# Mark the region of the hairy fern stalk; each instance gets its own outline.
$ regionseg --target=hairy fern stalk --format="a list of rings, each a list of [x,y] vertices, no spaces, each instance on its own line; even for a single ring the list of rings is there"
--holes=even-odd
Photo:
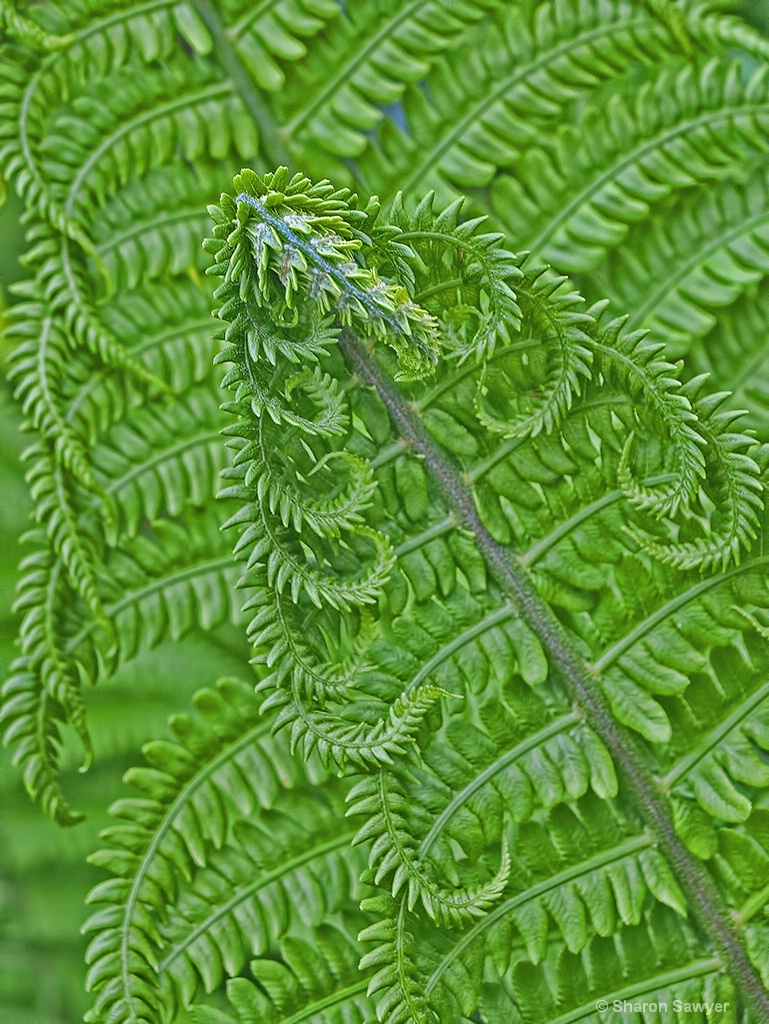
[[[3,317],[10,383],[28,435],[23,487],[14,457],[15,409],[2,405],[0,471],[12,514],[0,527],[4,573],[31,504],[13,622],[4,614],[2,724],[15,771],[1,774],[0,1021],[104,1024],[609,1024],[769,1023],[769,602],[765,489],[769,434],[769,45],[757,6],[722,0],[49,0],[0,4],[0,171],[24,207],[24,274]]]

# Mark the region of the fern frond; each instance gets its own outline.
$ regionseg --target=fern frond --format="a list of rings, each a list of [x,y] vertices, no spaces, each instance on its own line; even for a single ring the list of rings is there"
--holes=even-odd
[[[361,958],[361,968],[367,970],[375,967],[375,972],[368,982],[368,994],[376,999],[377,1018],[381,1024],[392,1024],[404,1020],[414,1024],[434,1024],[436,1017],[422,989],[415,959],[417,949],[414,935],[409,928],[406,895],[396,899],[386,895],[379,895],[363,900],[362,909],[378,918],[376,922],[363,929],[359,937],[362,942],[377,943],[376,947]]]
[[[370,768],[379,765],[393,763],[393,755],[403,755],[433,705],[442,698],[457,696],[437,687],[426,685],[401,694],[386,708],[370,717],[374,720],[351,721],[342,713],[310,709],[297,693],[275,688],[273,679],[269,677],[257,686],[261,690],[268,689],[272,691],[265,701],[265,708],[279,708],[274,725],[275,731],[291,725],[291,747],[293,751],[301,740],[306,758],[316,749],[324,764],[330,764],[345,768],[351,765]]]
[[[677,837],[672,809],[617,722],[640,734],[651,749],[670,740],[672,732],[664,706],[632,679],[631,658],[616,665],[643,636],[657,652],[665,617],[659,610],[642,623],[642,607],[633,610],[634,629],[599,654],[609,623],[598,595],[640,587],[638,604],[677,589],[667,562],[727,569],[757,535],[761,502],[760,467],[746,454],[752,439],[731,431],[731,415],[717,413],[721,396],[704,397],[702,379],[683,385],[655,344],[605,316],[605,302],[577,313],[579,299],[562,279],[535,270],[531,284],[513,256],[495,252],[510,281],[506,298],[520,314],[520,341],[498,336],[469,359],[439,361],[436,385],[406,380],[409,403],[390,380],[394,359],[361,343],[351,331],[345,285],[339,281],[338,343],[310,356],[334,401],[348,403],[349,376],[374,388],[390,419],[390,430],[352,415],[337,419],[333,432],[304,412],[292,417],[254,395],[247,365],[248,310],[268,326],[298,325],[330,307],[327,287],[314,288],[308,268],[327,270],[316,250],[328,236],[326,226],[305,222],[304,238],[279,220],[292,188],[311,196],[309,182],[280,173],[259,183],[260,197],[249,203],[264,236],[259,246],[244,246],[242,208],[226,197],[215,215],[219,312],[230,324],[226,357],[238,368],[227,383],[241,389],[238,432],[249,446],[236,473],[245,482],[239,497],[246,502],[265,461],[253,441],[262,424],[285,423],[283,447],[298,479],[333,452],[367,457],[382,505],[359,506],[364,524],[354,529],[393,538],[393,562],[379,583],[374,618],[380,637],[369,647],[381,675],[366,666],[357,679],[359,723],[348,725],[349,702],[335,685],[334,643],[358,637],[363,621],[354,605],[329,602],[307,616],[311,600],[298,562],[289,571],[268,520],[243,532],[240,543],[262,567],[246,583],[259,592],[254,633],[279,672],[259,685],[273,691],[266,704],[280,708],[275,725],[292,724],[292,737],[340,764],[342,744],[366,735],[372,708],[394,693],[395,705],[452,677],[454,653],[472,658],[473,643],[489,624],[505,622],[530,685],[546,688],[561,719],[539,735],[550,744],[519,750],[517,809],[523,823],[540,807],[588,799],[590,774],[579,746],[609,749],[664,854],[661,859],[646,851],[647,839],[622,847],[616,885],[695,914],[718,948],[736,956],[736,937],[722,929],[720,896]],[[374,954],[384,965],[372,990],[384,989],[379,1017],[428,1014],[427,1004],[413,1002],[413,968],[402,970],[403,917],[419,903],[443,925],[484,913],[509,883],[507,854],[493,881],[453,891],[435,880],[412,836],[414,773],[405,784],[396,767],[365,779],[352,794],[354,809],[369,816],[357,838],[372,841],[370,864],[375,885],[389,879],[399,924],[387,923],[387,942]],[[370,205],[365,235],[347,229],[361,260],[394,269],[406,298],[420,287],[420,275],[436,265],[456,275],[450,262],[461,252],[456,204],[437,216],[430,197],[415,217],[435,221],[435,230],[407,230],[384,236],[399,245],[397,259],[377,248],[376,207]],[[555,619],[533,582],[520,576],[504,545],[532,528],[543,570],[557,548],[596,513],[614,517],[618,552],[596,556],[570,559],[569,631]],[[542,958],[558,946],[548,936],[551,919],[570,949],[584,949],[608,927],[606,903],[590,903],[591,929],[579,890],[566,878],[542,901],[527,906]],[[425,552],[461,524],[480,548],[494,580],[482,598],[434,548],[435,568]],[[544,379],[555,398],[544,397],[545,415],[500,439],[474,394],[500,405],[499,423],[510,420],[513,387]],[[287,623],[296,615],[319,654],[314,666],[331,668],[329,686],[307,691],[304,665],[294,676],[285,658],[294,645]],[[278,543],[303,552],[311,567],[335,564],[312,530],[291,522],[286,504]],[[452,313],[466,305],[484,309],[484,288],[462,295],[467,278],[453,276],[432,319],[439,341]],[[560,373],[551,384],[540,324],[560,321]],[[291,408],[296,372],[271,363],[273,398]],[[616,485],[643,547],[632,563],[643,575],[630,584],[633,548],[618,508]],[[359,313],[371,312],[379,278],[360,272],[357,277],[370,294],[367,301],[353,292]],[[709,530],[708,504],[717,491],[723,507],[705,541],[687,539],[696,528]],[[457,886],[456,851],[444,839],[439,869]],[[428,834],[432,842],[467,805],[452,803]],[[354,324],[373,341],[388,341],[373,314]],[[485,702],[512,698],[466,686],[476,716]],[[556,539],[544,541],[543,508],[558,508]],[[739,967],[749,972],[757,1006],[761,984],[742,946]],[[614,793],[613,772],[605,769],[596,775],[596,788]],[[659,689],[677,695],[686,690],[671,673]],[[432,416],[433,431],[416,418],[414,397]],[[485,770],[468,795],[491,793]],[[630,926],[641,919],[639,902],[621,918]],[[376,757],[357,761],[368,769],[392,753],[383,748]],[[486,845],[460,825],[461,843]],[[399,788],[392,801],[381,787],[395,778]],[[490,831],[505,834],[505,817],[496,816]],[[458,636],[452,609],[469,624]],[[246,508],[235,520],[250,524],[256,516]],[[291,571],[301,577],[289,594],[286,584]],[[674,660],[687,667],[690,644]],[[576,856],[566,828],[559,840]],[[353,204],[347,223],[362,222]],[[498,237],[480,238],[489,253]],[[361,549],[350,565],[366,565]],[[461,1012],[473,1013],[469,992]],[[282,262],[266,250],[268,237]],[[546,656],[536,665],[540,640]],[[473,244],[475,223],[464,232]],[[521,769],[530,756],[530,779]]]
[[[34,441],[27,458],[35,524],[19,590],[20,646],[3,693],[2,727],[30,791],[63,824],[95,812],[112,774],[198,680],[237,673],[250,653],[258,670],[252,684],[227,681],[197,697],[199,715],[174,717],[171,736],[148,745],[149,766],[129,773],[141,792],[119,802],[96,862],[112,874],[94,893],[91,1020],[124,1024],[161,1021],[426,1024],[709,1019],[720,1010],[628,1010],[621,1001],[728,1001],[728,1024],[769,1020],[767,677],[769,670],[765,487],[769,391],[761,377],[768,310],[764,214],[768,43],[736,0],[130,0],[57,0],[15,5],[0,1],[0,165],[24,204],[28,251],[9,328],[14,382]],[[42,884],[48,832],[27,828],[13,797],[6,826],[8,858]],[[259,176],[243,171],[213,213],[212,280],[198,244],[208,203],[242,162],[293,168]],[[66,834],[55,895],[71,902],[73,850],[90,845],[87,826]],[[103,767],[77,781],[72,729]],[[20,970],[37,917],[19,914]],[[0,656],[9,660],[10,623],[1,621]],[[559,272],[576,270],[586,303]],[[213,501],[214,480],[226,462],[222,498]]]
[[[106,493],[113,503],[118,517],[117,528],[122,539],[136,535],[142,523],[155,523],[164,516],[177,517],[190,507],[204,508],[210,504],[217,490],[217,479],[224,467],[222,447],[219,438],[221,415],[210,390],[201,389],[192,393],[186,398],[136,411],[130,420],[116,423],[91,453],[94,470],[105,482]]]
[[[745,82],[741,64],[712,59],[700,69],[688,67],[674,74],[666,70],[657,80],[645,84],[631,100],[620,94],[613,95],[604,110],[589,110],[578,128],[566,124],[553,140],[524,154],[513,175],[499,176],[493,188],[493,209],[512,236],[568,273],[593,269],[609,248],[621,243],[633,224],[646,218],[652,208],[673,194],[705,182],[715,182],[730,176],[736,145],[745,162],[758,159],[766,149],[767,81],[764,67],[758,67]],[[672,92],[677,101],[672,110],[667,101]],[[588,138],[593,141],[586,147],[579,140]]]
[[[705,1021],[707,1012],[702,1005],[720,1004],[728,1007],[726,1020],[736,1019],[734,988],[729,979],[720,974],[712,957],[689,957],[691,939],[669,912],[659,910],[649,921],[627,931],[617,945],[609,938],[597,938],[581,958],[560,951],[554,954],[548,972],[522,961],[510,973],[510,995],[521,1008],[525,1019],[535,1024],[556,1019],[563,1003],[581,1009],[584,1020],[596,1024],[605,1019],[602,999],[611,1012],[634,1012],[635,1005],[650,1004],[667,1006],[663,1013],[675,1012],[676,1004],[693,1020]],[[668,965],[668,970],[659,970],[661,960]]]
[[[62,391],[63,380],[68,353],[66,340],[53,318],[43,316],[40,304],[23,304],[18,311],[16,324],[11,323],[5,331],[9,337],[29,338],[34,331],[33,339],[17,345],[13,352],[8,379],[17,384],[15,394],[30,422],[30,426],[48,442],[55,460],[73,476],[74,480],[104,500],[106,495],[94,476],[84,440],[66,417]]]
[[[99,907],[83,927],[98,933],[89,946],[89,988],[97,994],[89,1019],[100,1020],[106,1015],[116,1022],[153,1020],[172,996],[168,981],[160,983],[157,970],[163,943],[160,923],[184,879],[189,878],[195,865],[205,866],[208,846],[223,847],[233,817],[250,812],[260,801],[266,803],[287,779],[297,780],[297,767],[270,737],[269,724],[262,720],[260,705],[250,686],[237,680],[223,680],[216,689],[200,691],[195,701],[198,717],[179,716],[172,721],[175,741],[157,741],[145,748],[150,766],[132,770],[127,777],[141,795],[121,800],[112,810],[122,820],[102,834],[109,847],[92,856],[92,862],[113,872],[114,877],[98,885],[88,899]],[[260,790],[258,797],[252,786],[253,771],[259,772]]]
[[[702,388],[703,380],[695,378],[688,387],[699,422],[699,428],[708,443],[708,452],[712,461],[708,476],[719,499],[710,508],[724,518],[721,522],[709,520],[706,538],[663,545],[639,540],[656,557],[680,568],[700,567],[725,569],[758,536],[763,505],[759,466],[749,453],[756,448],[754,437],[731,429],[740,414],[719,408],[728,396],[724,393],[695,398],[697,391]],[[703,506],[708,504],[708,498],[703,496]]]
[[[172,978],[184,1005],[193,1001],[199,976],[207,992],[214,992],[221,984],[223,974],[231,978],[242,973],[249,956],[268,954],[282,935],[309,931],[320,941],[326,922],[356,904],[359,894],[358,878],[365,859],[349,854],[353,830],[339,828],[339,805],[328,785],[321,800],[317,792],[292,789],[283,808],[279,799],[275,806],[235,822],[228,842],[219,850],[207,851],[205,868],[195,872],[192,884],[171,909],[163,929],[163,952],[158,971]],[[303,899],[296,903],[295,892],[302,891]],[[209,955],[212,945],[220,952],[217,956]]]
[[[408,84],[420,80],[443,51],[462,41],[465,30],[501,6],[497,0],[483,0],[479,2],[432,0],[427,3],[399,0],[396,7],[377,1],[349,7],[312,49],[305,66],[297,68],[281,98],[287,135],[298,160],[305,164],[309,156],[322,174],[334,172],[335,179],[345,174],[341,158],[358,156],[366,146],[367,135],[382,119],[381,103],[396,103]]]
[[[288,85],[285,64],[303,59],[308,51],[308,41],[314,38],[328,26],[335,28],[340,14],[340,7],[331,0],[274,0],[255,8],[243,2],[233,3],[227,13],[232,22],[229,30],[237,53],[253,77],[257,85],[272,93],[280,92]]]
[[[765,220],[769,184],[763,171],[759,171],[740,184],[729,181],[714,189],[693,191],[661,218],[657,216],[636,233],[633,251],[618,252],[616,269],[600,268],[598,273],[604,293],[632,312],[631,325],[647,327],[664,343],[671,358],[685,355],[724,318],[724,312],[743,295],[751,295],[755,284],[764,280],[769,272],[769,229]]]
[[[377,135],[377,145],[365,151],[360,162],[362,178],[388,197],[400,190],[411,195],[435,188],[441,200],[450,200],[459,193],[491,185],[499,168],[509,167],[552,126],[557,125],[570,104],[607,80],[622,79],[635,60],[650,65],[665,60],[678,45],[668,28],[637,4],[596,0],[575,6],[555,0],[537,5],[506,5],[494,21],[483,23],[463,47],[454,48],[427,74],[424,88],[417,85],[407,89],[403,101],[405,130],[394,121],[384,120]]]
[[[43,541],[23,565],[17,606],[24,616],[21,629],[22,654],[8,683],[5,742],[13,746],[15,759],[24,768],[30,793],[65,822],[72,816],[57,787],[59,725],[70,717],[89,755],[90,742],[80,695],[82,682],[94,683],[115,671],[116,667],[169,636],[178,640],[198,624],[208,630],[227,619],[237,619],[235,600],[236,572],[218,531],[218,524],[201,517],[184,528],[170,523],[157,526],[154,540],[138,535],[124,551],[114,551],[98,585],[108,631],[98,629],[99,622],[75,600],[64,561],[53,556]]]

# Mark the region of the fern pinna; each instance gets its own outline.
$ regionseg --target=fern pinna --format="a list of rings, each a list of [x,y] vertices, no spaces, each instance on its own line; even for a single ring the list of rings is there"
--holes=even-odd
[[[79,825],[54,840],[28,826],[10,776],[0,775],[4,809],[2,888],[18,899],[7,865],[59,879],[72,905],[105,869],[90,897],[88,976],[94,1022],[408,1021],[762,1021],[767,1019],[767,600],[762,489],[767,434],[766,37],[752,28],[761,12],[724,0],[141,0],[0,1],[0,168],[24,203],[28,250],[8,324],[12,384],[33,440],[24,457],[34,513],[18,586],[19,647],[2,694],[5,737],[30,793],[58,823]],[[74,869],[107,815],[99,803],[149,735],[145,767],[132,768],[88,873]],[[206,206],[241,165],[292,167],[260,178],[245,171],[215,214],[213,278],[199,241],[209,230]],[[0,1019],[19,1017],[9,944],[5,910],[0,925]],[[26,944],[13,954],[37,978],[42,929],[24,912]],[[79,999],[62,1008],[38,998],[34,1024],[78,1018]],[[210,316],[214,284],[226,336],[221,348]],[[75,989],[83,958],[75,947],[63,969]],[[584,303],[559,273],[575,274]]]

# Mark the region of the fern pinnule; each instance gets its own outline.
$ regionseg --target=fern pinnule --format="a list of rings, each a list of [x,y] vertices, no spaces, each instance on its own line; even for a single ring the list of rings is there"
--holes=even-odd
[[[6,173],[17,178],[19,192],[32,208],[38,211],[44,223],[60,233],[63,238],[70,239],[95,258],[95,251],[88,233],[78,219],[65,211],[58,197],[54,196],[41,168],[33,157],[35,131],[41,131],[45,118],[45,105],[51,96],[37,97],[36,90],[43,76],[39,69],[30,74],[23,61],[16,60],[3,49],[4,58],[0,67],[2,127],[0,131],[0,156]],[[55,79],[47,83],[50,94],[61,95],[60,82]],[[39,107],[34,101],[40,99]]]
[[[200,262],[200,240],[207,222],[205,207],[207,199],[216,191],[218,175],[215,162],[199,158],[193,168],[186,161],[176,160],[150,169],[143,177],[130,180],[110,196],[91,225],[96,249],[109,281],[109,294],[130,293],[168,275],[182,275]]]
[[[35,512],[37,520],[43,528],[54,558],[60,561],[63,570],[74,594],[82,599],[101,628],[111,635],[115,633],[105,612],[97,568],[104,545],[103,536],[98,529],[88,531],[79,529],[79,515],[72,488],[62,467],[43,444],[30,446],[26,455],[31,464],[27,476],[36,506]]]
[[[106,628],[82,600],[74,599],[78,593],[63,557],[57,557],[39,529],[30,538],[37,550],[23,561],[17,608],[22,614],[21,639],[22,654],[8,682],[9,694],[19,693],[19,699],[8,703],[6,740],[24,771],[31,794],[66,823],[75,820],[58,786],[60,725],[70,710],[88,755],[89,745],[87,727],[82,716],[80,692],[83,682],[92,684],[112,675],[118,666],[169,637],[179,640],[197,626],[210,630],[227,619],[236,620],[235,587],[237,573],[219,529],[219,521],[193,511],[184,525],[161,520],[152,539],[139,534],[121,549],[112,550],[99,575],[97,592]],[[87,540],[87,532],[78,533],[81,544]]]
[[[0,0],[0,33],[7,34],[13,39],[35,50],[50,52],[65,49],[70,46],[74,38],[69,34],[60,35],[48,33],[33,20],[26,18],[15,9],[9,0]]]
[[[58,777],[58,760],[62,737],[62,728],[66,722],[67,708],[41,685],[38,671],[30,670],[27,661],[21,659],[10,666],[10,675],[3,685],[4,710],[0,720],[4,729],[3,742],[12,748],[12,761],[23,769],[25,785],[29,794],[38,801],[46,814],[61,825],[73,825],[83,820],[83,813],[72,808],[63,793]]]
[[[501,976],[525,962],[541,968],[561,951],[587,956],[598,940],[637,926],[660,908],[674,910],[673,927],[686,918],[686,904],[675,877],[646,832],[637,833],[608,806],[590,798],[576,805],[556,807],[542,822],[532,821],[517,832],[510,891],[495,907],[435,951],[425,991],[432,1000],[470,1006],[479,998],[483,979],[479,974],[473,975],[466,964],[490,963]]]
[[[93,287],[88,278],[88,271],[84,261],[74,252],[68,239],[59,240],[51,238],[52,252],[44,242],[35,247],[30,254],[35,261],[41,256],[41,249],[47,257],[39,267],[36,279],[36,296],[45,302],[47,310],[61,320],[65,326],[64,339],[71,352],[80,348],[98,363],[129,376],[139,385],[161,394],[168,393],[167,385],[148,370],[109,329],[101,318],[91,297]]]
[[[275,689],[275,680],[268,676],[256,689],[270,691],[264,702],[265,709],[278,708],[274,723],[275,731],[290,726],[292,753],[300,742],[306,758],[316,749],[323,764],[345,770],[351,766],[370,768],[379,765],[392,765],[396,756],[403,756],[414,741],[414,735],[438,700],[457,696],[436,686],[425,685],[398,696],[389,706],[382,709],[377,702],[372,713],[363,721],[351,720],[343,713],[354,703],[350,700],[339,709],[316,710],[301,698],[297,687]]]
[[[128,420],[118,421],[106,431],[92,450],[91,459],[94,470],[105,483],[106,492],[115,509],[117,537],[122,545],[137,534],[144,524],[185,515],[190,509],[210,507],[226,457],[220,441],[221,413],[210,388],[202,387],[177,400],[139,407]],[[221,514],[216,519],[224,518],[226,505],[222,503]]]

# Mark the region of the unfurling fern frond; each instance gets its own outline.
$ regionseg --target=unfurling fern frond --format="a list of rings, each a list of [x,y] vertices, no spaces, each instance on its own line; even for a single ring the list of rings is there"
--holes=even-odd
[[[592,926],[577,927],[570,914],[586,920],[579,891],[563,881],[545,898],[500,900],[511,878],[507,818],[499,815],[475,848],[484,855],[492,834],[503,843],[502,866],[490,881],[465,880],[448,830],[436,862],[412,837],[427,831],[433,839],[470,806],[452,803],[434,826],[417,801],[425,768],[405,768],[405,736],[415,739],[422,766],[430,735],[450,716],[487,714],[496,700],[524,708],[523,692],[509,690],[511,677],[543,691],[559,725],[542,725],[543,744],[526,774],[524,749],[514,771],[518,820],[565,800],[588,801],[589,775],[581,749],[608,750],[634,809],[659,845],[660,860],[643,837],[619,844],[615,882],[692,913],[738,977],[745,970],[745,998],[759,1006],[763,997],[748,953],[721,923],[718,893],[677,836],[673,810],[622,722],[654,748],[670,738],[670,727],[651,675],[636,683],[627,654],[636,633],[656,649],[667,615],[645,609],[651,594],[677,594],[690,570],[721,568],[726,579],[759,531],[762,508],[760,473],[752,437],[736,432],[700,378],[684,385],[658,345],[608,315],[605,302],[585,309],[567,281],[504,250],[499,236],[460,221],[458,203],[438,213],[430,196],[410,215],[400,199],[388,224],[374,202],[361,211],[354,196],[282,170],[262,178],[245,171],[236,179],[237,198],[222,196],[211,241],[226,359],[236,442],[229,494],[244,503],[231,522],[241,530],[235,551],[245,560],[255,658],[273,669],[259,686],[293,739],[344,769],[348,764],[369,771],[351,794],[354,812],[367,816],[357,840],[371,844],[369,881],[391,889],[386,917],[363,934],[381,943],[362,963],[381,966],[370,985],[382,1021],[431,1019],[407,940],[423,911],[441,927],[512,913],[530,949],[547,949],[548,920],[553,919],[571,949],[585,949],[604,912],[591,902]],[[481,639],[498,627],[515,656],[501,684],[472,677]],[[581,527],[603,513],[618,527],[616,555],[609,544],[591,567],[581,563]],[[633,585],[644,595],[623,627],[603,612],[604,595]],[[464,693],[467,711],[407,711],[412,701]],[[459,556],[460,538],[470,536],[485,564],[481,584]],[[565,563],[571,595],[560,597],[556,551]],[[596,791],[610,798],[612,770],[595,778]],[[509,550],[516,542],[533,546],[520,563]],[[474,982],[459,1001],[470,1008]],[[566,608],[559,621],[547,599]],[[531,575],[519,566],[542,561]]]

